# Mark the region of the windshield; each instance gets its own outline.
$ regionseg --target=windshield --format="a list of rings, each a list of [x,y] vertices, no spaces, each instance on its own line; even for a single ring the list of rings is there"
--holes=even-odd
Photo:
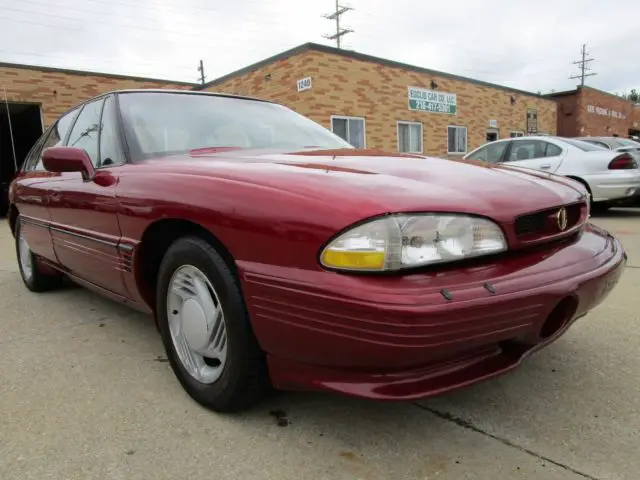
[[[120,93],[119,102],[128,143],[134,160],[174,154],[202,148],[231,147],[247,149],[293,149],[312,148],[330,149],[353,148],[350,144],[318,124],[281,105],[252,100],[209,95],[150,92]]]
[[[629,139],[619,138],[614,138],[616,139],[612,139],[612,143],[614,143],[615,147],[618,148],[623,147],[640,148],[640,143],[637,142]]]

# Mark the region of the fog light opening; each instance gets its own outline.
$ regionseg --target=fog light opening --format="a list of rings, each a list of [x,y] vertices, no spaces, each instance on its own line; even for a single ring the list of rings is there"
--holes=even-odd
[[[577,300],[573,297],[566,297],[554,308],[542,326],[540,333],[540,339],[546,339],[552,337],[568,323],[575,314],[578,304]]]

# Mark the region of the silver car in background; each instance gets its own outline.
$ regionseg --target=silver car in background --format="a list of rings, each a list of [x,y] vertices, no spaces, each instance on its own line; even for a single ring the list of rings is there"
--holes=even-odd
[[[576,139],[597,145],[609,150],[620,152],[628,152],[635,158],[637,162],[640,162],[640,142],[629,139],[617,137],[577,137]]]
[[[550,136],[530,136],[492,141],[465,155],[463,159],[505,164],[552,173],[571,178],[581,183],[587,190],[591,197],[593,211],[605,211],[612,206],[620,204],[640,192],[640,175],[639,162],[627,151],[618,152],[595,144],[575,139]]]
[[[616,137],[579,137],[575,139],[601,146],[607,149],[619,152],[627,152],[633,156],[638,164],[640,164],[640,142],[631,139]],[[640,190],[633,197],[623,202],[623,206],[640,207]]]

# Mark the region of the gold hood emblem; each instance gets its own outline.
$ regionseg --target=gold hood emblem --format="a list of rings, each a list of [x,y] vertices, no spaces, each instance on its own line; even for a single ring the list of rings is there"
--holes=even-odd
[[[568,215],[566,210],[567,209],[563,207],[557,212],[556,216],[556,220],[558,227],[560,231],[564,231],[567,227],[568,221]]]

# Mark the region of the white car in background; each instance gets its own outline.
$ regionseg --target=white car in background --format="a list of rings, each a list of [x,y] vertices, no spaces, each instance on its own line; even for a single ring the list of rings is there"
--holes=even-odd
[[[503,164],[557,174],[574,179],[584,185],[591,196],[593,211],[604,211],[626,199],[640,193],[640,169],[634,157],[627,152],[616,152],[594,144],[574,139],[550,136],[530,136],[493,141],[478,148],[462,157],[467,160],[474,160],[497,164]]]

